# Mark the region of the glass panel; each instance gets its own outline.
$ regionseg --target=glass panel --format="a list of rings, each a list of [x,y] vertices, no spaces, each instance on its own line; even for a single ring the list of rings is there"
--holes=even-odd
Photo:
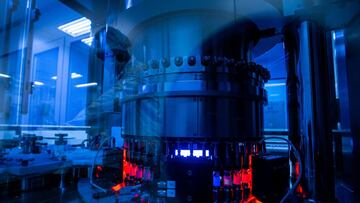
[[[32,86],[32,92],[30,101],[29,112],[29,124],[44,125],[52,125],[59,124],[59,121],[55,114],[56,85],[57,79],[57,69],[59,49],[55,48],[50,50],[39,53],[34,55],[34,67],[33,65],[34,72]]]
[[[283,43],[279,43],[262,55],[254,59],[258,63],[269,69],[271,74],[271,78],[269,82],[265,84],[265,88],[268,94],[268,105],[264,109],[264,125],[265,131],[287,131],[287,114],[286,91],[286,69],[285,62],[286,56],[284,52],[284,48]]]
[[[333,130],[334,139],[335,163],[337,174],[339,175],[338,182],[339,185],[353,184],[354,178],[353,172],[358,173],[355,168],[356,168],[352,161],[355,159],[354,152],[356,149],[354,141],[354,136],[352,132],[350,118],[349,100],[348,77],[348,68],[346,62],[345,36],[344,30],[336,30],[332,32],[332,38],[333,58],[335,81],[335,88],[338,107],[337,111],[338,115],[338,122],[337,129]],[[341,187],[339,187],[340,194],[345,194],[348,192]]]
[[[265,84],[268,95],[268,104],[264,109],[264,124],[265,130],[287,131],[287,114],[286,91],[286,81],[283,79],[280,79],[276,80],[270,80],[269,84]]]
[[[342,30],[332,31],[332,37],[333,35],[332,41],[334,62],[335,81],[335,85],[336,97],[339,102],[340,113],[339,118],[339,124],[338,126],[339,130],[349,130],[350,128],[349,104],[349,100],[347,79],[346,58],[345,46],[344,31]]]
[[[88,87],[85,85],[88,84],[88,72],[89,50],[89,46],[81,41],[77,41],[72,43],[71,42],[70,50],[69,67],[68,76],[67,74],[68,82],[67,109],[66,110],[66,123],[72,125],[85,125],[86,107],[86,98]]]
[[[25,82],[25,77],[26,73],[24,69],[28,67],[25,62],[25,56],[29,50],[26,46],[26,41],[27,43],[29,29],[27,21],[29,13],[25,2],[11,1],[2,1],[0,4],[0,72],[0,80],[0,123],[12,125],[21,123],[21,115],[24,110],[22,104],[24,99],[22,95],[23,93]]]
[[[18,90],[21,90],[22,87],[20,83],[20,75],[19,71],[20,61],[19,59],[21,55],[21,51],[15,51],[13,52],[7,53],[1,56],[0,57],[0,97],[3,99],[0,99],[0,124],[16,124],[17,120],[16,111],[17,113],[18,104],[21,100],[21,97],[18,96],[19,94]]]

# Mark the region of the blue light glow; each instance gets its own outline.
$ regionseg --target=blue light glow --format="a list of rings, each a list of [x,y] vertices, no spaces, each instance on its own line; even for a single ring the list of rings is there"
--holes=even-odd
[[[198,157],[202,157],[203,155],[203,150],[193,150],[193,156]]]
[[[180,150],[180,156],[187,157],[191,155],[191,154],[190,150]]]
[[[128,8],[132,7],[133,3],[132,0],[127,0],[126,3],[126,9],[130,9]]]
[[[284,86],[287,84],[285,83],[268,83],[270,84],[265,84],[265,87],[273,87]]]
[[[176,149],[175,152],[175,156],[177,156],[188,157],[192,155],[193,156],[198,158],[203,157],[209,157],[210,155],[210,154],[209,150],[205,150],[205,152],[204,154],[204,150],[200,150],[196,149],[194,150],[184,149],[179,149],[181,150]]]

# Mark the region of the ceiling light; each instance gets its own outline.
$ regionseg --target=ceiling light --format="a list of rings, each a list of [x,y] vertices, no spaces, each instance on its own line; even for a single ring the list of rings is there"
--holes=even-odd
[[[54,77],[51,77],[52,80],[57,80],[57,76],[52,76]]]
[[[34,81],[33,85],[34,84],[36,86],[43,86],[45,84],[42,82],[38,81]]]
[[[72,79],[81,78],[82,76],[83,75],[73,72],[75,73],[71,73],[71,77]]]
[[[84,17],[79,19],[78,19],[63,25],[59,26],[58,29],[72,36],[73,37],[75,37],[89,33],[90,33],[91,29],[91,21],[88,19]]]
[[[81,40],[82,42],[89,46],[91,46],[92,45],[93,37],[87,37],[89,38],[85,38]]]
[[[10,76],[6,74],[0,73],[0,77],[5,78],[10,78]]]
[[[88,83],[75,85],[76,88],[80,88],[92,86],[97,86],[97,83],[95,82],[91,83]]]
[[[284,86],[287,84],[285,83],[271,83],[269,84],[265,84],[265,87],[273,87]]]

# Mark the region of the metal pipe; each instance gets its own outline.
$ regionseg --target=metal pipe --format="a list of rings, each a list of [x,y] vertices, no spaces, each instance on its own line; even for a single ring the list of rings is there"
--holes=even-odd
[[[301,127],[300,124],[300,114],[299,91],[299,76],[298,72],[299,50],[298,22],[294,21],[283,28],[284,39],[285,55],[287,75],[287,102],[288,124],[288,138],[291,142],[298,149],[302,149]],[[296,174],[296,165],[298,161],[302,161],[302,165],[304,165],[303,160],[303,156],[301,152],[300,153],[301,159],[296,159],[293,155],[293,153],[290,153],[290,170],[291,182],[294,183],[296,179],[300,175],[304,177],[304,174]],[[301,182],[301,187],[306,186],[304,178]],[[308,188],[304,188],[306,192]]]
[[[291,141],[296,147],[300,146],[301,139],[300,132],[300,107],[298,95],[299,87],[299,82],[297,70],[298,56],[298,36],[295,22],[293,24],[286,26],[284,30],[284,42],[286,55],[285,60],[286,58],[287,72],[287,97],[288,119],[289,119],[288,124],[288,136]]]
[[[331,114],[333,95],[333,89],[334,83],[331,64],[329,65],[327,45],[327,33],[325,29],[315,22],[304,21],[300,25],[299,31],[300,45],[300,64],[299,68],[300,74],[299,80],[301,85],[301,123],[302,131],[306,144],[306,153],[305,160],[306,170],[305,174],[307,178],[310,191],[310,198],[319,202],[335,202],[334,170],[333,167],[333,146],[331,130],[333,121],[333,115]]]
[[[32,54],[33,39],[34,23],[38,18],[40,14],[38,10],[35,8],[36,4],[36,0],[28,0],[26,8],[26,17],[24,25],[21,49],[22,47],[21,56],[21,61],[19,75],[19,86],[18,90],[17,95],[19,95],[17,103],[18,105],[16,113],[16,123],[19,124],[21,123],[21,114],[28,114],[28,96],[31,92],[32,85],[30,81],[30,78]]]

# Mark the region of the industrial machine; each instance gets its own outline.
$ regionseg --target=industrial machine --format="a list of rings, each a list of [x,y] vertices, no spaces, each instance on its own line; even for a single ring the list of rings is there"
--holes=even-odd
[[[127,67],[122,84],[125,90],[120,102],[123,118],[122,122],[125,154],[125,173],[129,182],[142,181],[143,178],[135,173],[140,170],[144,174],[150,174],[144,180],[165,185],[157,188],[156,194],[159,198],[181,202],[238,201],[251,198],[251,156],[258,153],[259,143],[263,135],[263,106],[267,100],[264,84],[270,79],[270,73],[263,67],[251,61],[252,50],[259,38],[260,32],[252,21],[245,19],[233,21],[233,16],[227,16],[217,11],[204,13],[201,9],[192,11],[174,11],[159,18],[155,16],[136,27],[130,35],[134,58],[145,63]],[[169,41],[157,41],[160,35],[167,35]],[[231,194],[233,185],[237,191],[235,197]],[[147,53],[142,53],[142,47],[146,47]],[[160,28],[156,36],[151,33]],[[173,186],[166,185],[170,180]],[[185,22],[187,29],[182,28]],[[234,180],[235,176],[242,179]]]
[[[126,0],[122,1],[68,0],[51,0],[46,3],[39,0],[27,0],[26,4],[13,0],[6,0],[4,6],[0,8],[0,39],[6,39],[4,45],[0,45],[0,94],[4,99],[0,101],[0,201],[46,201],[49,196],[40,198],[31,195],[46,188],[53,188],[60,201],[66,202],[70,191],[75,191],[77,200],[87,202],[212,202],[260,203],[313,202],[323,203],[356,202],[359,195],[358,164],[349,162],[358,158],[358,114],[350,112],[359,97],[353,91],[360,85],[351,73],[357,74],[359,39],[358,31],[360,5],[357,0],[337,1],[235,0],[231,1],[209,0]],[[284,91],[268,94],[269,87],[284,87]],[[16,40],[12,27],[24,31]],[[279,97],[283,94],[277,106],[268,102],[275,97]],[[272,58],[274,52],[282,52],[282,58]],[[280,128],[273,120],[285,120]],[[270,109],[276,113],[263,119]],[[13,71],[10,67],[19,65],[19,70]],[[15,40],[22,47],[14,49]],[[280,108],[286,109],[283,114],[278,112]]]

